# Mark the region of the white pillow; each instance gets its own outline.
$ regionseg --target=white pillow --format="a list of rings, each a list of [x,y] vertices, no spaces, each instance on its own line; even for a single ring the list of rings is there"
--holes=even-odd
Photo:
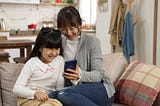
[[[102,56],[103,60],[103,66],[105,70],[105,71],[109,76],[113,82],[115,85],[115,83],[119,77],[125,69],[125,68],[127,64],[126,58],[124,57],[123,53],[119,52],[115,52],[117,53],[106,54]]]

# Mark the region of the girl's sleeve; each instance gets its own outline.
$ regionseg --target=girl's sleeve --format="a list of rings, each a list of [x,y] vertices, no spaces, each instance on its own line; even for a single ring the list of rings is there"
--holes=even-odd
[[[13,93],[14,93],[18,96],[23,97],[29,99],[34,99],[34,94],[36,91],[35,90],[31,90],[31,89],[26,87],[27,82],[30,77],[32,73],[32,68],[30,68],[34,65],[29,62],[31,61],[28,61],[24,66],[19,76],[18,77],[13,89]]]

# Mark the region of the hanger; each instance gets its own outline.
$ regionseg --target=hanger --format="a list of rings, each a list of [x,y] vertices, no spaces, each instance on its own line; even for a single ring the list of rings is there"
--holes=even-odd
[[[134,0],[128,0],[128,9],[130,12],[131,8],[131,4],[132,4]]]

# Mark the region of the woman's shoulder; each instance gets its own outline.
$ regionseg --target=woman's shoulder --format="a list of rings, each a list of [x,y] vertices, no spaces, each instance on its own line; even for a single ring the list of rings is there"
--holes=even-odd
[[[91,45],[95,45],[100,44],[100,42],[99,38],[95,37],[97,36],[92,35],[88,35],[84,33],[81,34],[82,40],[82,42],[86,42]]]
[[[89,35],[85,33],[82,33],[81,36],[85,39],[91,41],[95,40],[99,41],[99,37],[98,39],[97,37],[93,35]]]

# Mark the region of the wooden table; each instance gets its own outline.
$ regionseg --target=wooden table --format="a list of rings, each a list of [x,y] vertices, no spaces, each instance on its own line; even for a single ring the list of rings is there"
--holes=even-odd
[[[0,41],[0,49],[8,49],[19,48],[20,50],[20,57],[25,57],[25,48],[26,50],[26,54],[27,60],[29,58],[32,48],[32,44],[33,46],[35,42],[31,40],[7,40],[3,41]]]

